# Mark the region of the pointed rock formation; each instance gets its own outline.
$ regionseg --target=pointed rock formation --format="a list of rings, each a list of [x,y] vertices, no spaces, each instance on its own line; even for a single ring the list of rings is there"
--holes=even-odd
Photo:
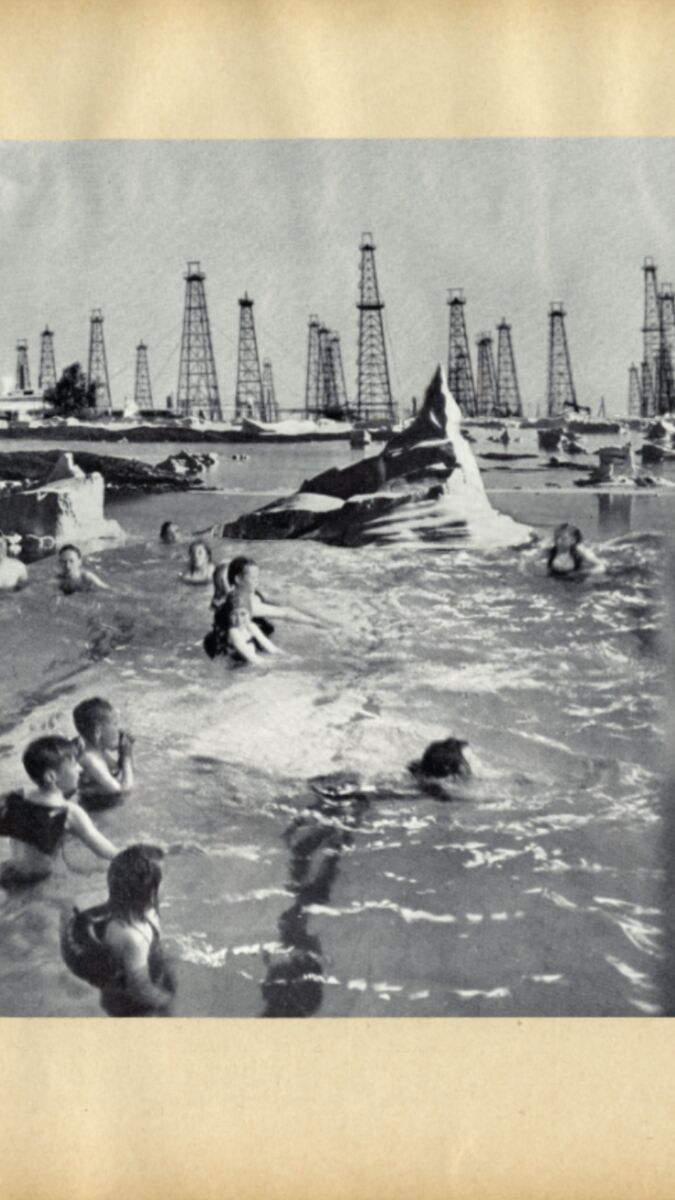
[[[471,449],[461,430],[461,412],[446,387],[443,371],[439,365],[428,387],[419,413],[404,430],[393,435],[379,455],[367,457],[343,469],[333,468],[303,483],[297,492],[224,526],[223,537],[253,539],[312,537],[330,544],[356,546],[373,542],[388,543],[412,542],[423,545],[443,543],[481,547],[522,544],[532,535],[529,528],[494,510],[486,494],[479,469]]]

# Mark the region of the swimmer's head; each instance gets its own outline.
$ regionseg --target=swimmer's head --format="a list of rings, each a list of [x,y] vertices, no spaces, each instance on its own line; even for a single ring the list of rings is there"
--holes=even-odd
[[[64,575],[75,576],[80,573],[82,565],[82,554],[78,547],[72,544],[62,546],[59,552],[59,558],[60,570]]]
[[[195,540],[189,544],[188,554],[190,570],[193,572],[205,570],[212,560],[212,555],[209,547],[203,540]]]
[[[228,588],[227,567],[223,564],[217,564],[213,571],[214,600],[219,601],[225,599],[228,593]]]
[[[113,750],[117,749],[119,742],[119,723],[113,706],[106,700],[98,697],[94,697],[83,701],[76,706],[73,712],[73,722],[78,733],[88,745],[101,749]]]
[[[464,750],[469,746],[466,741],[450,737],[444,740],[431,743],[425,751],[422,759],[409,764],[409,770],[416,775],[422,775],[434,778],[468,778],[472,775],[471,767],[464,754]]]
[[[556,528],[553,535],[553,539],[556,549],[563,551],[567,551],[572,549],[582,541],[582,535],[580,530],[576,527],[569,523],[565,522]]]
[[[40,788],[53,787],[61,791],[64,796],[69,797],[77,791],[79,776],[79,769],[75,748],[70,740],[60,736],[46,736],[33,740],[27,747],[23,755],[23,765],[30,779]]]
[[[163,544],[173,544],[177,542],[179,534],[178,526],[173,521],[165,521],[161,526],[159,538]]]
[[[164,853],[157,847],[145,844],[135,844],[126,848],[115,856],[108,869],[109,906],[115,916],[125,920],[141,917],[152,907],[157,907],[159,889],[162,878],[162,872],[159,863]]]
[[[239,585],[243,582],[249,583],[253,586],[257,580],[259,572],[259,568],[253,559],[243,556],[238,556],[232,560],[229,564],[227,572],[227,578],[228,584],[232,587]]]

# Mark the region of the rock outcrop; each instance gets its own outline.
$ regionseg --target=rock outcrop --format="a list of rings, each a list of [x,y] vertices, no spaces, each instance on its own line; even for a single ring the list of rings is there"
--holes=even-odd
[[[55,451],[27,451],[0,453],[0,480],[19,481],[23,484],[42,485],[56,477],[54,473],[60,471],[71,479],[78,468],[82,475],[100,474],[104,479],[107,498],[126,497],[140,494],[184,490],[201,486],[201,479],[194,475],[182,474],[164,464],[157,465],[110,455],[101,455],[83,451],[69,452]]]
[[[335,545],[356,546],[371,543],[443,543],[481,547],[522,544],[530,537],[530,529],[491,508],[475,458],[461,431],[461,413],[446,387],[440,366],[428,387],[420,412],[405,429],[391,437],[380,454],[365,458],[342,469],[332,468],[303,483],[297,492],[223,526],[223,537],[252,539],[313,538]]]
[[[104,514],[104,479],[98,471],[88,474],[73,463],[71,454],[58,456],[39,484],[26,486],[0,494],[0,528],[7,535],[21,538],[23,556],[39,557],[44,553],[51,553],[60,545],[70,541],[83,542],[102,539],[123,537],[123,531],[116,521],[108,520]]]

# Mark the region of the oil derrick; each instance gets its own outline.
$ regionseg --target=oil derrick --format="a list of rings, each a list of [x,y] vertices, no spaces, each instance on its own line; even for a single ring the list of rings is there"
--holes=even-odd
[[[103,330],[103,317],[101,309],[94,309],[91,314],[90,325],[90,336],[87,380],[89,385],[95,383],[95,409],[108,412],[111,408],[111,396]]]
[[[496,413],[501,416],[522,416],[522,405],[511,336],[511,327],[503,317],[498,327],[497,389]]]
[[[308,344],[305,401],[305,416],[310,417],[319,416],[321,403],[321,379],[319,341],[320,322],[317,315],[312,314],[309,318]]]
[[[149,409],[153,407],[152,395],[147,352],[147,345],[141,341],[136,348],[135,384],[134,389],[134,405],[139,410]]]
[[[41,335],[41,347],[38,383],[39,390],[43,392],[56,386],[57,380],[53,340],[53,332],[46,326]]]
[[[465,299],[462,289],[450,289],[448,303],[450,311],[449,329],[448,374],[448,387],[464,416],[471,417],[476,415],[476,396],[464,313]]]
[[[675,361],[675,301],[672,284],[664,284],[659,295],[660,343],[658,362],[656,406],[658,413],[663,414],[672,412],[675,405],[675,382],[673,376],[673,365]]]
[[[642,393],[639,370],[636,364],[631,364],[629,371],[628,410],[628,415],[638,417],[642,415]]]
[[[565,312],[561,302],[552,302],[549,312],[549,348],[548,371],[548,417],[559,416],[568,408],[579,410],[574,386],[569,352],[564,321]]]
[[[325,391],[324,412],[328,415],[333,415],[337,417],[344,417],[348,411],[348,399],[341,352],[340,336],[336,333],[329,330],[325,345],[325,353],[329,386]]]
[[[16,345],[17,356],[16,369],[16,378],[15,389],[17,393],[22,393],[26,394],[31,393],[30,371],[28,357],[28,344],[26,339],[20,339]]]
[[[661,334],[660,305],[658,293],[656,265],[651,257],[646,257],[643,264],[644,280],[644,321],[642,329],[643,336],[642,389],[643,415],[649,416],[658,411],[658,397],[660,366]]]
[[[279,420],[279,409],[276,399],[271,360],[268,358],[263,359],[262,376],[262,393],[263,397],[262,404],[263,409],[262,416],[263,421],[272,422]]]
[[[375,263],[375,247],[371,233],[363,233],[360,248],[360,289],[357,307],[359,312],[357,386],[356,417],[360,420],[393,420],[395,416],[386,352],[382,312],[385,304],[380,300]]]
[[[176,404],[178,412],[184,415],[203,413],[213,420],[222,420],[222,414],[204,285],[205,275],[197,261],[192,261],[187,264],[184,313]]]
[[[477,342],[478,349],[477,364],[476,408],[477,416],[490,416],[495,413],[497,401],[497,383],[492,345],[492,336],[488,333],[480,333]]]
[[[244,417],[259,418],[263,417],[263,394],[262,381],[253,314],[253,302],[247,294],[239,300],[240,312],[237,380],[235,398],[235,419]]]

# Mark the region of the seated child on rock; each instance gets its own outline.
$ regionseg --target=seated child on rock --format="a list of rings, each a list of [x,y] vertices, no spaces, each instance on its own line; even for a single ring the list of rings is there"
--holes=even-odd
[[[73,720],[81,741],[79,764],[81,769],[80,786],[80,799],[83,806],[90,811],[110,807],[121,801],[124,795],[130,792],[134,784],[133,755],[133,740],[128,733],[120,729],[117,714],[109,702],[99,697],[93,697],[80,702],[73,711]]]
[[[73,834],[99,857],[112,860],[118,850],[95,826],[88,815],[71,798],[77,793],[79,770],[75,748],[69,739],[58,736],[45,736],[30,742],[23,756],[23,766],[37,789],[25,796],[19,791],[9,793],[0,803],[0,836],[10,837],[11,860],[0,877],[0,882],[5,885],[33,882],[47,877],[52,870],[56,853],[63,844],[66,834]]]

